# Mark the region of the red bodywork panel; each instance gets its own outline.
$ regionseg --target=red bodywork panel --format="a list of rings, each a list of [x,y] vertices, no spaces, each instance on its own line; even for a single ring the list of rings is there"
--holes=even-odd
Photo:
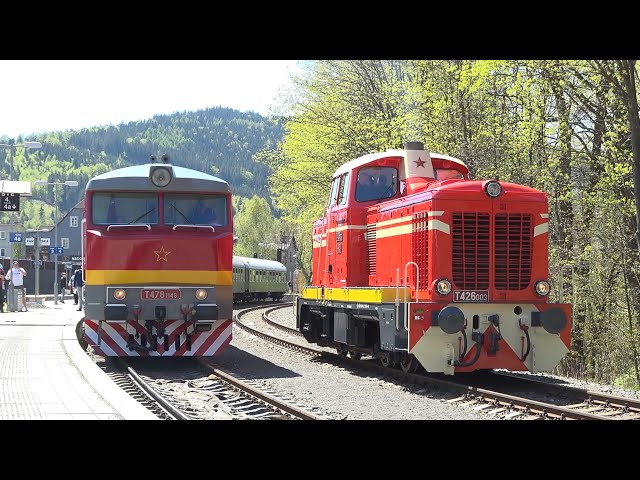
[[[209,270],[228,271],[232,270],[233,240],[230,232],[219,232],[213,236],[207,231],[164,234],[160,230],[147,232],[141,228],[134,236],[132,230],[109,232],[89,229],[86,234],[86,266],[87,270]],[[205,258],[209,262],[203,264]],[[99,253],[94,256],[91,252]]]

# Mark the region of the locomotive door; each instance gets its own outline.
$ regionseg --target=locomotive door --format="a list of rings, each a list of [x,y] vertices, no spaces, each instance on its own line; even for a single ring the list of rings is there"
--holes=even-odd
[[[345,282],[346,260],[346,255],[343,254],[343,245],[345,240],[347,216],[347,198],[349,183],[349,172],[333,179],[333,182],[328,211],[326,265],[326,285],[335,287],[344,286]]]

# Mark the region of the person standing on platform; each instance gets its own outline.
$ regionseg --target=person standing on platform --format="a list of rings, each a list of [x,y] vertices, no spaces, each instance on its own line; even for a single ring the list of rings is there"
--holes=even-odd
[[[6,297],[6,292],[5,273],[2,265],[0,265],[0,279],[1,277],[0,284],[0,313],[4,313],[4,304]]]
[[[64,297],[67,286],[67,283],[66,272],[63,271],[60,278],[59,283],[59,290],[60,300],[58,300],[62,303],[66,303],[64,301]]]
[[[26,291],[24,285],[24,278],[28,273],[21,267],[19,267],[18,261],[14,261],[11,269],[9,273],[6,277],[13,284],[14,290],[14,295],[17,295],[17,290],[22,290],[22,295],[23,311],[28,311],[27,307],[26,298]]]
[[[82,276],[82,269],[77,269],[74,273],[72,280],[73,286],[75,287],[75,291],[78,298],[78,311],[81,311],[83,307],[83,299],[84,293],[83,289],[84,283]]]

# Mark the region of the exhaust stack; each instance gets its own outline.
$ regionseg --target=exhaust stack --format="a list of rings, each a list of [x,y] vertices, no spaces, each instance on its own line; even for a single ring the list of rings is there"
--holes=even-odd
[[[429,151],[425,150],[422,142],[405,142],[404,168],[406,175],[406,194],[409,195],[425,189],[427,185],[435,180],[433,168]]]

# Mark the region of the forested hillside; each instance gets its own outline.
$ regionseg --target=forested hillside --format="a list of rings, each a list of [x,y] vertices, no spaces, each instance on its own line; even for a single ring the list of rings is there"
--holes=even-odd
[[[250,198],[254,195],[264,198],[272,204],[265,180],[272,171],[264,164],[254,161],[253,155],[263,148],[275,145],[283,136],[282,122],[272,121],[254,112],[244,112],[221,107],[197,111],[155,116],[148,120],[125,123],[115,126],[99,126],[78,130],[37,134],[25,139],[0,138],[0,143],[12,144],[27,140],[41,141],[43,147],[38,150],[15,149],[12,157],[8,147],[0,151],[0,178],[32,182],[39,179],[51,182],[77,180],[79,187],[58,187],[57,199],[60,212],[66,212],[83,198],[85,185],[91,177],[112,169],[149,162],[150,155],[168,154],[174,164],[197,169],[219,177],[230,183],[235,198]],[[14,220],[29,227],[53,223],[53,186],[33,187],[33,199],[23,200],[19,218]],[[9,223],[5,213],[0,222]]]

